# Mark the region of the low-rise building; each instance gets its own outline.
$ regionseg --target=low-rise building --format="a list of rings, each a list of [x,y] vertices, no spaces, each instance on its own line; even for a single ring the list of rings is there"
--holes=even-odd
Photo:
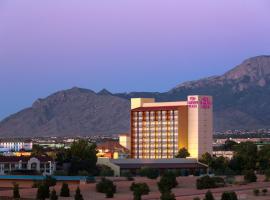
[[[0,174],[2,175],[7,174],[11,174],[15,172],[30,172],[28,171],[36,172],[40,173],[44,175],[52,175],[56,168],[56,165],[53,159],[47,156],[33,157],[29,157],[21,156],[23,157],[11,156],[0,156]]]
[[[203,174],[207,173],[208,167],[208,166],[202,163],[201,163],[196,159],[192,158],[188,158],[184,159],[184,158],[162,159],[116,159],[102,158],[98,158],[97,164],[101,165],[105,165],[111,168],[114,172],[114,176],[119,176],[128,171],[134,174],[139,174],[139,171],[143,168],[150,168],[157,169],[162,173],[163,171],[170,170],[174,170],[179,171],[179,175],[181,172],[187,172],[187,174]]]

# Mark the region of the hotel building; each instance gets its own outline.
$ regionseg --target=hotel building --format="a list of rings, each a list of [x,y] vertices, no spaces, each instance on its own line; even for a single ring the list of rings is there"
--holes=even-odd
[[[155,102],[155,99],[151,98],[131,98],[131,127],[130,144],[131,156],[132,158],[151,159],[174,158],[180,149],[185,147],[189,152],[191,157],[198,158],[203,154],[207,152],[212,154],[212,145],[213,123],[212,96],[193,95],[187,97],[187,101],[171,102]]]

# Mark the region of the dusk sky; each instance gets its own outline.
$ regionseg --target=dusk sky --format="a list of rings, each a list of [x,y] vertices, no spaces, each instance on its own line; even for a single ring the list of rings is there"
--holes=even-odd
[[[270,54],[270,1],[266,0],[206,0],[202,1],[158,0],[119,0],[111,1],[99,0],[95,1],[85,0],[45,0],[41,1],[33,0],[0,0],[0,119],[29,106],[38,98],[43,98],[56,91],[70,88],[74,86],[86,88],[98,91],[105,88],[113,92],[152,91],[167,91],[182,82],[224,73],[247,58],[254,56]]]

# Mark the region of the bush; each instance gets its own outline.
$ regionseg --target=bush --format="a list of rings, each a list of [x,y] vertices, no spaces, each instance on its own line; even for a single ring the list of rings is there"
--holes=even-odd
[[[55,186],[57,182],[57,180],[51,176],[46,176],[44,180],[43,179],[43,184],[47,185],[48,187]]]
[[[175,200],[175,196],[171,191],[167,191],[167,192],[162,193],[160,199],[161,200]]]
[[[195,197],[195,198],[192,199],[194,200],[200,200],[200,198],[199,197]]]
[[[269,181],[270,179],[270,169],[266,170],[265,170],[264,174],[265,172],[265,181]]]
[[[148,185],[145,183],[132,183],[131,187],[130,185],[130,190],[133,191],[134,200],[141,200],[141,196],[144,195],[150,194],[149,193],[150,191]]]
[[[110,180],[105,178],[102,178],[100,182],[96,184],[96,191],[101,193],[105,193],[108,198],[111,198],[109,197],[107,196],[113,196],[113,195],[116,191],[116,185],[113,184],[113,181]]]
[[[237,196],[235,192],[223,192],[221,198],[221,200],[238,200]]]
[[[44,199],[49,198],[50,194],[50,191],[48,186],[44,184],[40,184],[42,185],[39,185],[37,192],[36,199],[41,200],[46,200]]]
[[[74,200],[83,200],[83,196],[82,195],[79,187],[77,187],[74,198]]]
[[[254,195],[257,196],[258,196],[260,192],[259,189],[254,189],[253,192]]]
[[[269,191],[266,189],[267,188],[263,189],[262,190],[263,195],[267,195],[265,194]]]
[[[158,187],[160,192],[162,193],[170,191],[170,190],[178,185],[175,174],[171,172],[168,172],[166,173],[161,177],[159,182],[158,183]]]
[[[248,170],[244,172],[244,179],[247,183],[256,182],[257,180],[257,178],[253,170]]]
[[[111,187],[107,189],[106,192],[106,198],[113,198],[114,196],[115,191],[114,191],[113,187]]]
[[[114,171],[109,167],[104,165],[100,165],[98,166],[99,172],[99,176],[105,177],[106,176],[114,176]]]
[[[196,180],[196,185],[197,189],[208,189],[212,188],[223,187],[225,186],[225,182],[223,178],[219,177],[211,177],[207,175],[208,176],[205,176],[201,177]]]
[[[19,199],[20,197],[19,189],[19,185],[16,183],[14,183],[13,186],[13,198],[15,199]]]
[[[58,197],[54,188],[51,192],[50,196],[50,200],[58,200]]]
[[[129,181],[133,181],[134,179],[130,171],[128,171],[124,173],[123,172],[122,176],[127,177],[125,178]]]
[[[70,197],[70,192],[69,187],[67,183],[63,183],[61,188],[60,195],[62,197]]]
[[[146,177],[150,179],[156,179],[159,175],[159,170],[151,168],[141,168],[141,169],[139,174],[144,177]]]
[[[214,199],[213,195],[211,191],[207,191],[205,195],[205,196],[204,200],[214,200]]]

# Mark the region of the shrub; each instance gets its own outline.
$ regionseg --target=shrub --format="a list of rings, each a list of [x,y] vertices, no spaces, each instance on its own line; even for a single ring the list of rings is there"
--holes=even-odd
[[[207,189],[212,188],[223,187],[225,186],[225,182],[223,178],[219,177],[211,177],[207,175],[208,176],[205,176],[201,177],[196,180],[196,185],[197,189]]]
[[[238,200],[237,196],[235,192],[223,192],[221,198],[221,200]]]
[[[37,192],[36,199],[41,200],[46,200],[44,199],[49,198],[50,194],[49,187],[47,185],[43,184],[39,185]]]
[[[257,178],[253,170],[248,170],[244,172],[244,180],[249,183],[252,182],[256,182],[257,180]]]
[[[54,188],[51,192],[50,196],[50,200],[58,200],[58,197]]]
[[[109,198],[110,198],[111,195],[113,198],[113,195],[116,191],[116,185],[113,184],[113,181],[110,180],[105,178],[102,178],[100,182],[96,184],[96,191],[101,193],[105,193],[108,199]]]
[[[257,196],[258,196],[260,192],[259,189],[254,189],[253,192],[254,195]]]
[[[266,189],[267,188],[263,189],[262,190],[263,195],[267,195],[265,194],[269,191]]]
[[[146,177],[150,179],[155,179],[159,176],[159,172],[157,169],[149,168],[148,168],[144,167],[146,168],[141,168],[140,173],[141,176]]]
[[[13,186],[13,198],[15,199],[19,199],[20,197],[19,189],[19,185],[16,183],[14,183]]]
[[[170,190],[178,185],[175,174],[171,172],[168,172],[166,173],[161,177],[159,182],[158,183],[158,187],[160,192],[162,193],[170,191]]]
[[[113,198],[115,192],[113,188],[114,187],[111,187],[107,189],[106,192],[106,198]]]
[[[109,167],[104,165],[100,165],[98,166],[99,170],[99,175],[104,177],[107,176],[113,176],[114,175],[114,171]]]
[[[192,199],[194,200],[200,200],[200,198],[199,197],[195,197],[195,198]]]
[[[204,200],[214,200],[214,199],[213,195],[211,191],[207,191],[205,195],[205,196]]]
[[[134,179],[130,171],[128,171],[122,174],[125,178],[126,177],[127,180],[129,181],[133,181]]]
[[[265,181],[269,181],[270,179],[270,169],[266,170],[265,171]]]
[[[141,196],[144,195],[148,194],[150,191],[148,185],[145,183],[132,183],[131,187],[130,185],[130,190],[133,191],[134,200],[141,200]]]
[[[175,196],[171,191],[167,191],[163,193],[162,192],[160,199],[161,200],[175,200]]]
[[[83,200],[83,196],[82,195],[79,187],[77,187],[74,198],[74,200]]]
[[[62,197],[70,197],[70,192],[69,187],[67,183],[63,183],[61,188],[60,195]]]

